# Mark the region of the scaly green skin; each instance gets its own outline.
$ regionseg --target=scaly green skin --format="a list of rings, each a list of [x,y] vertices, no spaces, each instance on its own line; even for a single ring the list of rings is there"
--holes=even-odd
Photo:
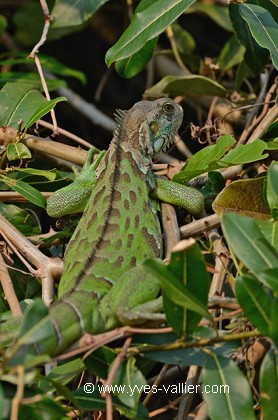
[[[60,353],[85,332],[96,333],[104,331],[124,322],[119,305],[123,302],[129,310],[134,311],[135,307],[155,298],[159,290],[159,285],[149,279],[145,279],[141,268],[136,268],[148,258],[160,257],[162,253],[162,238],[156,203],[150,197],[150,192],[155,190],[156,182],[152,170],[152,159],[161,149],[165,150],[172,142],[182,120],[182,108],[169,99],[159,99],[154,102],[144,101],[137,103],[126,113],[121,113],[117,118],[118,125],[109,149],[97,168],[97,177],[93,192],[66,251],[64,272],[59,285],[59,300],[49,308],[49,315],[34,327],[34,334],[47,325],[50,334],[35,345],[35,352],[54,354]],[[117,280],[117,285],[111,288]]]

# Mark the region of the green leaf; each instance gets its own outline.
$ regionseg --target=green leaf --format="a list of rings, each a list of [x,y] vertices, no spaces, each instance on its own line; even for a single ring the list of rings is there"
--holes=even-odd
[[[12,82],[20,83],[30,85],[30,87],[40,89],[41,85],[41,81],[39,76],[37,73],[25,72],[26,73],[20,72],[3,72],[5,73],[0,73],[0,85],[4,85],[5,83]],[[47,85],[49,91],[57,89],[61,87],[65,87],[68,85],[65,81],[57,79],[58,80],[54,80],[48,79],[46,77],[46,81]]]
[[[218,356],[210,352],[211,356],[205,366],[203,373],[203,396],[208,408],[208,414],[210,418],[214,420],[231,419],[242,419],[255,420],[256,418],[253,409],[253,399],[249,384],[247,380],[240,370],[232,360]],[[212,389],[217,390],[217,392],[213,392]]]
[[[31,216],[28,212],[23,209],[11,204],[7,204],[0,202],[0,213],[17,228],[20,232],[26,236],[39,235],[41,232],[38,226],[36,219]]]
[[[227,93],[224,87],[215,81],[207,77],[196,75],[174,76],[168,75],[170,76],[166,76],[153,86],[145,91],[146,95],[151,96],[159,97],[164,93],[166,93],[170,96],[175,96],[179,95],[190,96],[198,95],[217,96],[223,97]]]
[[[213,145],[204,148],[195,154],[189,159],[187,163],[179,173],[173,177],[174,181],[186,184],[189,180],[203,173],[208,171],[209,165],[212,166],[218,162],[221,158],[227,149],[235,143],[234,138],[230,135],[224,135],[219,138],[217,143]]]
[[[51,371],[46,377],[41,379],[39,386],[44,388],[47,392],[51,389],[54,387],[50,385],[52,381],[58,382],[62,385],[65,385],[70,382],[79,375],[81,374],[85,367],[84,362],[79,358],[75,359],[58,366],[54,367]],[[41,383],[45,381],[45,386]]]
[[[7,22],[6,18],[2,15],[0,15],[0,37],[4,31],[5,30],[7,26]]]
[[[4,393],[3,388],[0,382],[0,406],[4,408]],[[2,420],[3,419],[2,414],[4,414],[2,410],[1,409],[0,416],[0,420]]]
[[[224,214],[222,218],[222,227],[225,237],[234,253],[244,264],[248,269],[256,275],[265,270],[272,268],[278,268],[278,253],[265,238],[259,227],[258,223],[255,220],[248,217],[230,213],[231,214]]]
[[[35,168],[16,168],[16,171],[21,173],[26,174],[26,178],[28,176],[38,176],[43,177],[49,180],[49,181],[53,181],[55,180],[57,175],[54,169],[49,171],[47,170],[42,170]]]
[[[265,65],[268,59],[268,52],[258,44],[252,36],[250,30],[246,21],[244,20],[239,12],[239,4],[230,4],[229,9],[230,17],[235,30],[236,35],[241,44],[246,48],[245,60],[249,68],[253,74],[258,74],[262,69]]]
[[[261,47],[268,49],[271,55],[273,62],[274,66],[278,69],[278,48],[277,39],[278,25],[273,18],[269,12],[265,9],[259,6],[251,4],[238,4],[239,12],[242,17],[247,23],[254,38]]]
[[[197,2],[191,6],[186,12],[186,14],[193,13],[201,14],[199,13],[201,13],[206,15],[212,19],[215,23],[227,31],[232,32],[233,28],[230,20],[229,17],[228,11],[226,7],[222,7],[222,5],[212,4],[200,2]]]
[[[54,401],[52,397],[43,396],[36,402],[32,402],[27,405],[21,405],[18,420],[27,419],[37,420],[46,419],[65,419],[68,412],[68,410],[56,401]]]
[[[250,144],[243,145],[239,145],[239,146],[229,151],[227,155],[221,159],[221,161],[230,165],[243,164],[252,162],[266,158],[269,154],[261,154],[267,148],[267,144],[261,140],[256,140]]]
[[[117,61],[115,67],[118,73],[123,77],[129,78],[133,77],[143,70],[145,66],[151,58],[155,47],[157,42],[157,37],[152,39],[145,44],[138,52],[127,58]]]
[[[269,207],[265,204],[263,196],[264,177],[261,177],[253,179],[247,179],[235,181],[225,187],[218,195],[214,201],[212,206],[215,213],[221,216],[225,213],[230,212],[234,212],[259,219],[270,219],[271,215],[270,214]]]
[[[45,115],[54,108],[57,103],[63,101],[67,101],[67,97],[58,97],[56,98],[42,103],[29,119],[25,126],[25,132],[30,127],[37,121]]]
[[[84,73],[78,70],[69,67],[65,65],[55,58],[51,56],[45,55],[40,53],[40,61],[43,68],[48,70],[55,74],[58,74],[63,76],[74,77],[81,81],[82,83],[86,83],[86,77]],[[4,58],[0,59],[0,65],[11,66],[21,64],[26,64],[29,68],[33,64],[34,68],[36,68],[34,62],[30,61],[30,58],[27,57],[29,53],[19,51],[13,52],[8,58]],[[37,73],[31,73],[34,77],[38,78],[38,82],[41,82]],[[19,74],[17,73],[8,73],[11,74]]]
[[[244,312],[247,317],[252,323],[262,334],[269,335],[270,331],[271,323],[271,313],[273,300],[269,296],[264,288],[253,276],[249,275],[244,275],[237,278],[236,283],[236,294],[238,301]]]
[[[212,319],[212,318],[205,305],[188,290],[181,282],[162,261],[150,259],[144,262],[144,266],[159,280],[163,291],[172,302],[176,303],[176,304],[201,315],[208,319]]]
[[[275,215],[275,217],[277,221],[278,211],[278,162],[273,161],[270,166],[267,173],[267,201],[272,211],[273,218]]]
[[[274,269],[269,269],[259,273],[258,278],[265,286],[272,289],[275,295],[278,295],[278,268]]]
[[[109,0],[95,0],[91,1],[85,0],[56,0],[55,5],[51,13],[52,16],[54,17],[53,28],[60,28],[64,27],[77,26],[82,24],[88,20],[101,6],[105,4]]]
[[[245,47],[241,45],[234,35],[225,43],[225,44],[221,51],[217,61],[220,65],[221,71],[226,71],[237,65],[243,61],[243,59],[245,51]]]
[[[205,306],[207,306],[209,281],[204,259],[198,244],[193,245],[185,250],[177,251],[172,253],[170,262],[167,268],[179,279],[180,283],[184,285],[189,292],[194,296]],[[174,330],[179,332],[179,334],[192,333],[195,329],[201,319],[201,315],[177,304],[171,299],[171,293],[168,293],[168,289],[164,288],[163,293],[163,305],[167,320],[169,324]]]
[[[151,2],[145,2],[146,6],[143,10],[142,6],[135,13],[129,26],[115,45],[107,51],[105,60],[108,66],[109,66],[115,61],[129,57],[137,52],[150,40],[156,37],[160,34],[188,8],[196,0],[172,0],[170,3],[169,0],[154,0]]]
[[[271,347],[265,356],[262,362],[260,370],[260,383],[259,387],[260,391],[260,401],[262,405],[262,413],[264,419],[269,419],[273,418],[273,414],[278,412],[278,372],[277,368],[278,364],[278,358],[277,349]]]
[[[0,125],[11,126],[17,128],[19,121],[23,121],[22,128],[25,128],[27,123],[34,115],[41,106],[48,102],[43,95],[32,85],[21,83],[7,83],[0,92]]]
[[[264,236],[274,248],[278,249],[278,222],[274,222],[271,220],[258,220],[257,223],[261,231]]]
[[[85,410],[106,410],[106,402],[104,398],[100,396],[99,389],[92,384],[88,384],[92,386],[88,386],[84,391],[84,387],[81,387],[73,392],[73,394],[76,399],[78,403],[78,407]],[[116,410],[120,411],[124,415],[129,418],[141,420],[148,420],[148,413],[145,407],[140,403],[134,408],[130,408],[125,405],[116,397],[112,395],[113,407]]]
[[[147,384],[146,380],[140,371],[135,365],[136,361],[135,357],[130,357],[127,361],[123,361],[117,371],[114,377],[113,381],[114,389],[113,394],[117,396],[119,400],[127,406],[131,408],[136,408],[138,404],[141,395],[144,390],[144,388]]]
[[[44,208],[46,207],[46,200],[42,194],[40,192],[30,185],[22,181],[18,180],[13,180],[5,176],[2,176],[1,179],[4,183],[17,192],[29,201],[38,206]]]
[[[9,143],[7,149],[7,157],[9,161],[11,161],[21,159],[30,159],[32,156],[30,150],[22,143]]]

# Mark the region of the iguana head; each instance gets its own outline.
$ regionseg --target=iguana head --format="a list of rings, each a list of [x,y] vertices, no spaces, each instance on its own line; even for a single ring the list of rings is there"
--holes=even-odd
[[[135,104],[125,115],[121,114],[117,115],[118,129],[126,131],[124,137],[128,143],[128,147],[134,151],[137,148],[147,156],[152,158],[162,150],[165,151],[172,143],[182,122],[183,116],[183,111],[180,105],[177,104],[169,98],[161,98],[154,101],[142,101]]]

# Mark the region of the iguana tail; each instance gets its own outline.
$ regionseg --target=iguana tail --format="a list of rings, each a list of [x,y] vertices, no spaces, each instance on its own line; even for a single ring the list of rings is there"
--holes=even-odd
[[[49,310],[40,300],[36,300],[25,315],[19,334],[19,337],[14,344],[6,353],[7,359],[12,359],[10,365],[18,364],[23,362],[25,355],[30,354],[46,354],[53,356],[60,353],[81,337],[84,332],[96,333],[105,330],[104,323],[102,319],[98,308],[99,304],[99,300],[95,294],[85,291],[79,290],[64,296],[51,306]]]

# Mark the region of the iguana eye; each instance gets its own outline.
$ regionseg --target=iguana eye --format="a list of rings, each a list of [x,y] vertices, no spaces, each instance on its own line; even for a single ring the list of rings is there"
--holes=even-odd
[[[174,109],[174,105],[170,102],[165,102],[167,103],[163,104],[163,107],[162,107],[165,112],[168,113],[172,113]]]
[[[156,133],[158,132],[159,128],[158,123],[156,121],[152,121],[149,126],[150,126],[151,131],[155,134]]]

